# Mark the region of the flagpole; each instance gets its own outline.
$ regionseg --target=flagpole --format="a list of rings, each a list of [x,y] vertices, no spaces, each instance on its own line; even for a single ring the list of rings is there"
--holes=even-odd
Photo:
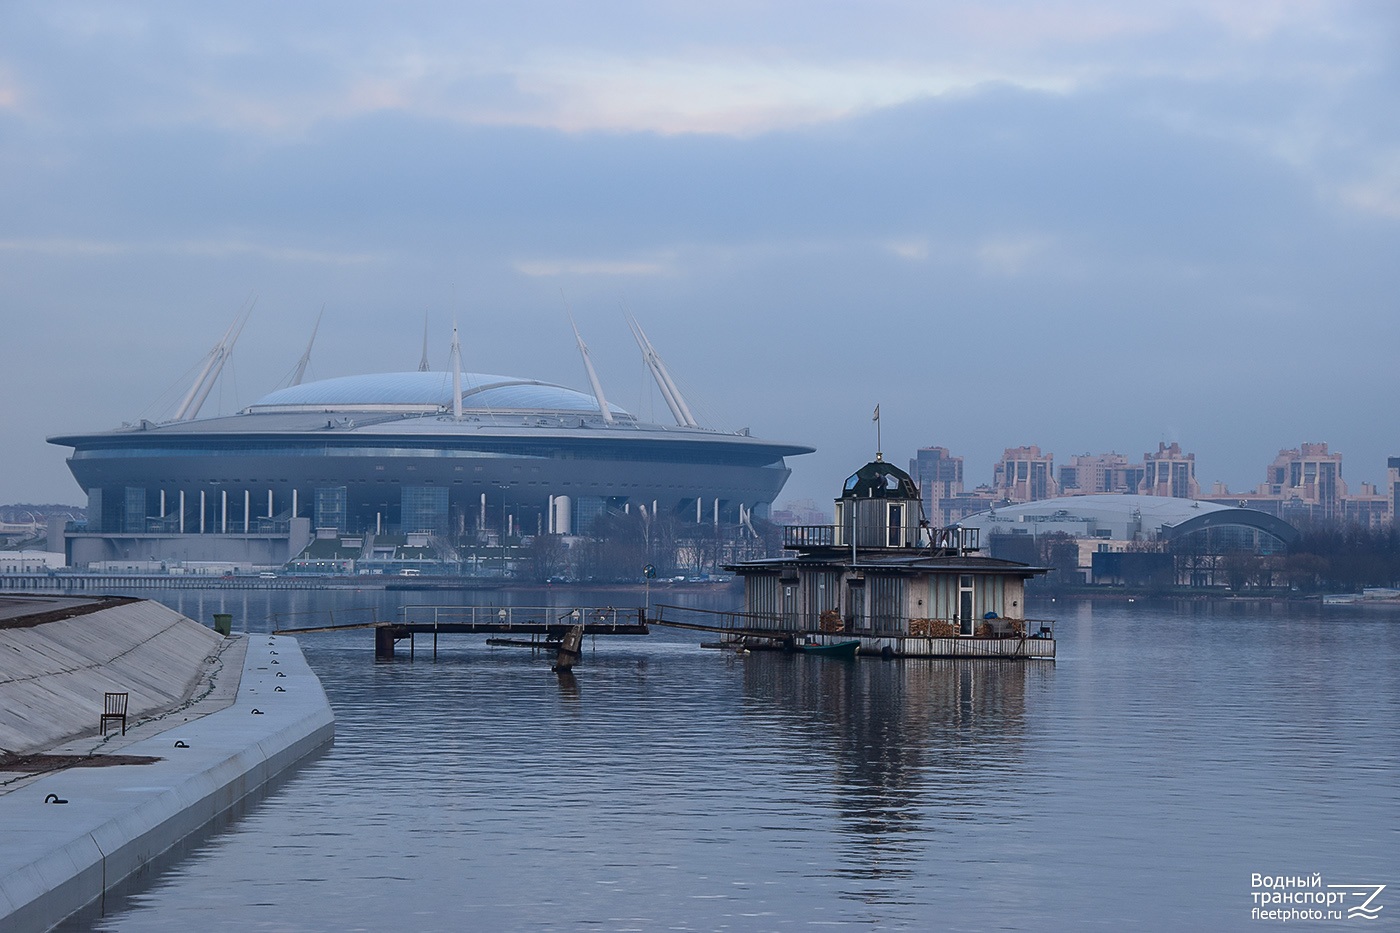
[[[882,444],[880,418],[880,407],[878,402],[874,409],[873,418],[875,422],[877,431],[877,451],[876,460],[882,460]]]

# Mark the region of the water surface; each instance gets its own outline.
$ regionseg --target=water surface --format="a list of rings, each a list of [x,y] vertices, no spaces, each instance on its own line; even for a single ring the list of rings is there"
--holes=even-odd
[[[337,713],[336,743],[170,867],[68,926],[112,931],[219,930],[779,930],[819,928],[998,930],[1253,930],[1250,874],[1322,874],[1327,882],[1390,884],[1382,927],[1400,915],[1400,741],[1400,621],[1392,610],[1209,603],[1060,603],[1032,609],[1058,618],[1058,663],[840,660],[762,653],[742,657],[699,647],[693,634],[596,641],[571,679],[551,674],[547,657],[444,636],[438,655],[376,663],[368,630],[301,637]],[[227,610],[254,631],[290,615],[371,606],[385,618],[403,601],[536,604],[538,593],[216,593],[163,593],[170,605],[201,620]],[[551,598],[630,606],[635,594],[554,594]],[[729,592],[685,598],[718,609],[735,599]]]

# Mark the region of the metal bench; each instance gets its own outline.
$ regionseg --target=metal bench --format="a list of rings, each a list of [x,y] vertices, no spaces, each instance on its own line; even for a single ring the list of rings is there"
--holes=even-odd
[[[120,722],[122,735],[126,734],[128,700],[129,694],[125,692],[109,692],[104,694],[104,709],[100,719],[100,732],[104,735],[109,722]]]

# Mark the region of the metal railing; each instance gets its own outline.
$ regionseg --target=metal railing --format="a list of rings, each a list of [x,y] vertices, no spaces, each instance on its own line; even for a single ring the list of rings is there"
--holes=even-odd
[[[836,526],[830,525],[791,525],[783,527],[783,548],[818,547],[835,545],[835,536]]]
[[[925,527],[920,529],[919,546],[942,551],[952,551],[960,554],[980,550],[980,528],[944,527]],[[788,525],[783,527],[783,547],[789,549],[828,547],[836,546],[838,525]]]
[[[767,613],[756,613],[728,610],[712,610],[659,604],[654,606],[650,619],[657,624],[714,631],[719,633],[769,631],[780,635],[790,630],[784,628],[784,621],[782,615]]]
[[[449,606],[416,605],[400,607],[399,622],[405,625],[469,625],[498,627],[505,632],[514,627],[565,626],[582,623],[591,628],[635,627],[643,622],[644,612],[639,608],[571,606],[530,607],[514,606]]]

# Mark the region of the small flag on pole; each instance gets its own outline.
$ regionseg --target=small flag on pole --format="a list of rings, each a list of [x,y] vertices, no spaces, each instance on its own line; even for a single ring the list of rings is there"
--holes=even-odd
[[[878,403],[874,409],[872,420],[878,422],[880,417],[880,407]]]

